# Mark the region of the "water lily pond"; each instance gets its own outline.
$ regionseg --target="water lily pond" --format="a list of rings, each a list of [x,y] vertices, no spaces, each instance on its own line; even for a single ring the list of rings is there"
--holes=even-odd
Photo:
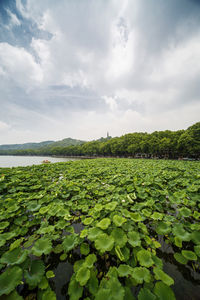
[[[138,160],[124,159],[93,159],[51,164],[12,168],[0,168],[0,300],[24,299],[53,300],[57,299],[114,300],[171,300],[175,299],[188,300],[200,300],[200,162]]]

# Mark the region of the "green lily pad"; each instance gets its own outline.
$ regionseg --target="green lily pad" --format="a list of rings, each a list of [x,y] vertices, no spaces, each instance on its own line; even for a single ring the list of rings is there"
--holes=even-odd
[[[186,259],[191,260],[197,260],[197,258],[196,254],[192,251],[186,250],[182,250],[181,253]]]
[[[114,201],[112,202],[111,202],[105,205],[105,209],[107,210],[114,211],[118,203]]]
[[[169,233],[170,231],[171,233],[171,227],[169,222],[162,222],[158,223],[158,225],[156,229],[156,232],[161,235],[165,235]]]
[[[152,219],[155,220],[162,220],[164,216],[164,215],[158,212],[154,212],[151,216]]]
[[[50,270],[46,272],[46,276],[49,280],[49,278],[54,278],[55,276],[54,272],[51,270]]]
[[[159,300],[176,300],[176,298],[172,289],[168,286],[162,282],[156,282],[154,289],[154,292],[156,296],[157,296]]]
[[[191,234],[185,230],[182,224],[175,224],[173,227],[172,231],[174,235],[180,239],[180,240],[185,241],[190,241],[191,237]]]
[[[116,245],[120,247],[124,247],[127,241],[127,237],[124,231],[120,228],[116,228],[111,232],[111,236],[114,238],[115,244]]]
[[[103,219],[99,222],[96,224],[96,226],[104,230],[108,228],[111,223],[110,219],[109,218],[105,218]]]
[[[139,222],[144,220],[144,218],[137,212],[133,213],[130,213],[131,219],[135,222]]]
[[[169,286],[173,284],[174,284],[174,280],[172,278],[159,268],[158,267],[154,267],[156,268],[153,268],[153,271],[155,275],[155,277],[157,280],[161,280],[163,282],[167,285]]]
[[[99,286],[98,280],[96,276],[96,272],[95,271],[91,269],[90,272],[90,278],[88,282],[88,288],[91,294],[95,296],[98,290],[98,286]]]
[[[94,206],[94,210],[99,212],[100,211],[103,209],[103,205],[102,205],[98,203]]]
[[[32,260],[29,270],[25,270],[24,272],[24,276],[27,284],[32,288],[36,286],[41,281],[45,271],[45,267],[42,261],[40,260],[34,260],[33,262]]]
[[[5,252],[2,256],[0,260],[0,263],[5,264],[11,265],[20,264],[24,262],[27,256],[28,251],[27,250],[23,250],[20,248],[16,248],[10,251]]]
[[[16,290],[12,291],[10,294],[6,295],[4,293],[4,295],[0,297],[0,300],[23,300],[23,297],[22,297],[18,294]]]
[[[113,216],[113,220],[114,224],[118,227],[121,227],[123,223],[125,223],[127,220],[123,217],[119,215],[115,215]]]
[[[56,245],[56,246],[53,250],[54,253],[58,254],[62,252],[64,250],[62,244],[60,244]]]
[[[147,268],[143,267],[136,267],[132,269],[132,274],[131,276],[135,279],[138,284],[144,283],[143,282],[143,281],[147,282],[147,283],[151,281],[151,276],[150,272]]]
[[[60,260],[63,261],[67,258],[67,254],[66,253],[62,253],[64,254],[60,255]]]
[[[89,244],[85,243],[82,243],[80,247],[80,251],[82,255],[88,255],[90,251],[90,249]]]
[[[93,265],[97,260],[96,256],[93,252],[92,254],[89,254],[85,259],[84,266],[86,266],[88,268],[92,268]]]
[[[55,292],[53,292],[50,288],[45,291],[43,291],[42,298],[42,300],[56,300],[57,299],[56,296]]]
[[[151,253],[147,250],[139,250],[141,251],[137,252],[137,258],[140,263],[141,266],[148,267],[152,266],[154,263],[154,262],[151,257]]]
[[[89,217],[85,219],[81,222],[85,225],[89,225],[95,220],[93,218]]]
[[[108,235],[104,233],[99,235],[98,235],[96,240],[95,241],[95,245],[96,249],[100,251],[102,253],[106,252],[107,251],[111,251],[114,245],[114,241],[113,237]]]
[[[78,244],[77,234],[76,236],[76,234],[73,234],[66,236],[64,239],[62,244],[65,251],[66,252],[68,252],[75,248]]]
[[[180,253],[176,253],[175,252],[174,257],[176,260],[177,261],[182,264],[187,264],[188,260],[189,259],[187,259]]]
[[[86,285],[86,284],[88,281],[90,277],[90,270],[86,267],[82,267],[77,271],[76,275],[76,279],[80,284],[82,286]]]
[[[13,266],[15,267],[7,268],[0,276],[0,296],[5,294],[7,295],[12,291],[14,290],[17,285],[19,285],[22,279],[22,275],[23,275],[22,269],[17,266]]]
[[[68,293],[70,297],[70,300],[79,300],[81,297],[83,292],[83,288],[84,287],[80,286],[79,281],[78,283],[75,279],[75,273],[71,278],[68,289]]]
[[[187,217],[191,216],[192,212],[191,214],[191,210],[186,207],[182,207],[184,208],[180,208],[179,211],[181,215],[181,216],[186,217]]]
[[[156,297],[149,289],[145,288],[141,288],[139,293],[138,296],[138,300],[156,300]]]
[[[130,266],[125,264],[121,264],[118,268],[117,270],[118,272],[119,277],[127,277],[132,274],[132,268]]]
[[[52,250],[52,244],[49,238],[41,237],[43,238],[41,238],[37,240],[32,248],[32,253],[36,256],[41,256],[43,254],[49,254]]]
[[[194,243],[198,245],[199,243],[200,245],[200,231],[193,231],[191,235],[191,238]]]
[[[138,232],[134,231],[130,232],[128,232],[128,241],[130,245],[134,247],[139,246],[141,245],[140,234]]]
[[[101,229],[97,228],[94,227],[94,228],[89,229],[88,235],[88,239],[92,241],[95,241],[98,236],[99,235],[103,233],[103,231]]]
[[[0,230],[2,230],[9,226],[10,223],[7,221],[3,221],[5,222],[1,222],[0,225]]]
[[[196,246],[194,246],[194,250],[198,257],[199,256],[200,258],[200,245]]]

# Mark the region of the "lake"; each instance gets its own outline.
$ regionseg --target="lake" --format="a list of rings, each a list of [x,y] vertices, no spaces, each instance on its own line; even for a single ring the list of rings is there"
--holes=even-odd
[[[48,160],[52,163],[60,162],[64,162],[74,160],[76,160],[76,158],[66,158],[58,157],[40,156],[0,156],[0,167],[12,167],[23,166],[38,165],[42,163],[42,161],[47,160]]]

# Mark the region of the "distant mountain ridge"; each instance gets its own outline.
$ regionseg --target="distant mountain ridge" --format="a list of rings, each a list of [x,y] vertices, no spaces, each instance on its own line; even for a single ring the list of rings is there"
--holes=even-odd
[[[75,145],[80,145],[84,143],[84,141],[74,139],[70,138],[65,138],[65,139],[58,141],[45,141],[36,143],[32,143],[14,144],[8,144],[0,145],[0,150],[20,150],[33,149],[48,148],[53,146],[54,147],[65,147]]]

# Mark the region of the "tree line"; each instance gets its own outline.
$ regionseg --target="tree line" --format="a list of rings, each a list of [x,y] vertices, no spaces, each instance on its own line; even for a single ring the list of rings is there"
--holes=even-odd
[[[155,157],[160,158],[167,158],[174,159],[187,157],[196,159],[200,157],[200,122],[199,122],[191,126],[186,130],[170,131],[171,130],[160,131],[156,131],[152,133],[147,133],[139,132],[126,134],[120,137],[108,138],[87,142],[80,145],[76,145],[63,147],[64,146],[54,146],[42,147],[38,149],[12,150],[1,150],[0,155],[44,155],[67,156],[83,156],[95,157],[99,156],[106,157],[140,157],[151,158]]]

